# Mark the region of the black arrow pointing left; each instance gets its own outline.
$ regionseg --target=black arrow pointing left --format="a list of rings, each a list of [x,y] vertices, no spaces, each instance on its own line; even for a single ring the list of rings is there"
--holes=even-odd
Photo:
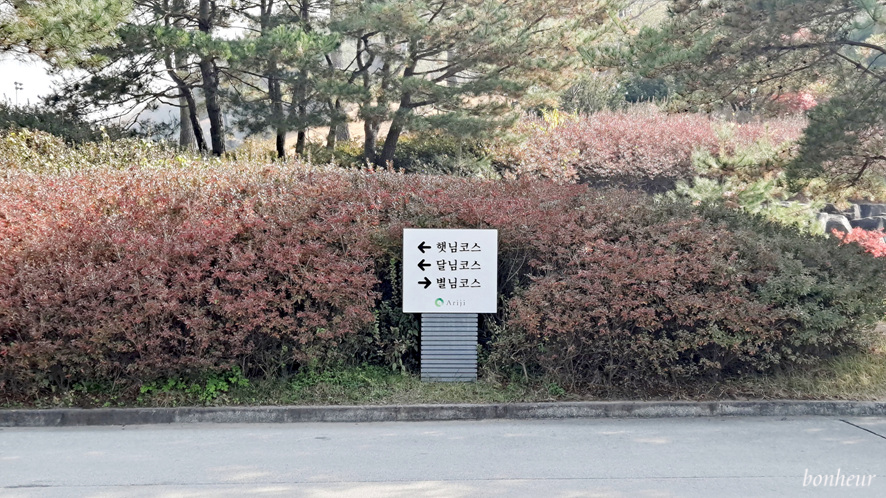
[[[423,253],[425,253],[425,249],[429,249],[432,247],[428,245],[426,245],[425,241],[422,241],[418,247],[419,250]]]
[[[425,289],[426,289],[430,286],[432,282],[426,277],[423,280],[418,282],[419,284],[423,284]]]
[[[424,259],[423,259],[418,263],[418,267],[423,271],[425,271],[425,268],[428,267],[433,266],[429,263],[426,263]]]

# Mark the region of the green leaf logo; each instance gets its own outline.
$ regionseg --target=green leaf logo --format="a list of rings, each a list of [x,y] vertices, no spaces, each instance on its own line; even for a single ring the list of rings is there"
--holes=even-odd
[[[435,305],[438,307],[439,307],[443,306],[444,302],[445,301],[441,298],[437,298],[435,301]]]

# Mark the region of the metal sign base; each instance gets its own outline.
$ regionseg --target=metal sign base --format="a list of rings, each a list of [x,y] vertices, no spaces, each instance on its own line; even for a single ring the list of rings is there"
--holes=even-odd
[[[421,317],[421,381],[444,382],[475,381],[477,377],[478,314],[439,314],[423,313]]]

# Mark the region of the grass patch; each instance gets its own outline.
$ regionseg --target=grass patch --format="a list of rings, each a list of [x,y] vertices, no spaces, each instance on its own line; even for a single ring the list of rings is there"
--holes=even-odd
[[[145,384],[138,388],[107,385],[77,385],[65,392],[49,396],[34,404],[6,404],[4,408],[94,407],[254,406],[293,405],[360,405],[533,402],[606,400],[708,400],[793,399],[824,400],[886,400],[886,326],[868,349],[833,358],[812,366],[794,368],[777,374],[748,376],[720,381],[701,381],[671,386],[667,391],[647,392],[608,390],[589,393],[570,392],[549,381],[502,380],[491,374],[473,383],[423,383],[417,375],[398,373],[386,368],[368,365],[320,371],[307,368],[289,379],[246,379],[238,369],[193,380],[174,379]]]
[[[363,366],[321,371],[307,369],[288,379],[244,379],[237,370],[194,380],[173,379],[145,384],[136,390],[109,386],[78,386],[64,393],[51,395],[31,405],[7,404],[4,408],[93,407],[167,407],[188,406],[331,405],[439,404],[446,403],[498,403],[558,400],[546,388],[520,383],[505,383],[484,379],[469,383],[423,383],[417,375],[397,373],[380,366]]]
[[[729,383],[734,389],[735,395],[757,399],[801,399],[872,400],[886,400],[886,341],[882,335],[867,351],[845,354],[825,361],[818,365],[797,369],[769,376],[743,378]]]

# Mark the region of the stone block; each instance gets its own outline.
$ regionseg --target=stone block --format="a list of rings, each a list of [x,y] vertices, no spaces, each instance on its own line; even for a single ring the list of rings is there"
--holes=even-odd
[[[818,213],[817,219],[826,233],[830,235],[834,229],[838,230],[845,233],[851,231],[852,227],[846,216],[833,214],[822,213]]]
[[[871,231],[883,229],[886,224],[886,217],[882,216],[875,216],[873,217],[866,217],[850,220],[849,223],[853,228],[860,228]]]
[[[882,216],[886,215],[886,204],[860,203],[855,205],[858,206],[858,218],[865,218]]]

